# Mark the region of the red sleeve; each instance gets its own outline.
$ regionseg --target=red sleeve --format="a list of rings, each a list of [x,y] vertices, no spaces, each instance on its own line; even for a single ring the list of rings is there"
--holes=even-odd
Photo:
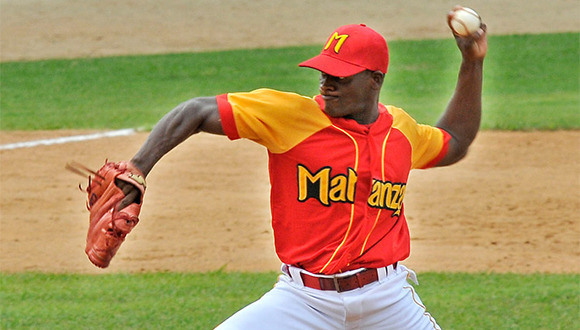
[[[223,129],[228,138],[232,140],[235,140],[240,138],[239,134],[237,130],[233,113],[232,108],[228,100],[227,94],[222,94],[215,97],[217,102],[221,120]]]
[[[423,167],[423,169],[426,169],[434,166],[438,163],[444,158],[447,153],[449,146],[449,142],[451,138],[450,134],[444,130],[439,128],[439,129],[443,134],[443,145],[440,152],[439,153],[433,160]]]

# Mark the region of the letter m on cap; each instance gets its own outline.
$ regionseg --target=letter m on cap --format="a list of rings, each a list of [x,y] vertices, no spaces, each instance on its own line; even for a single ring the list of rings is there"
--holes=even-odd
[[[345,34],[341,35],[340,35],[336,32],[334,32],[334,33],[329,39],[327,43],[324,48],[324,50],[326,50],[332,45],[335,40],[337,42],[336,43],[334,47],[334,52],[338,54],[340,50],[340,49],[345,41],[349,36]]]

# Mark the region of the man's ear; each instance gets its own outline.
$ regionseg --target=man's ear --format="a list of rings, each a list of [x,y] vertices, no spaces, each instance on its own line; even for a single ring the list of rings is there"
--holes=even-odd
[[[381,88],[384,81],[384,74],[380,71],[377,70],[372,72],[371,75],[373,82],[377,89],[379,89]]]

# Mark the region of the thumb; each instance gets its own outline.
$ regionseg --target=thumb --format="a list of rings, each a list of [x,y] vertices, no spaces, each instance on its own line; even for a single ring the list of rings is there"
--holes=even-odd
[[[127,193],[125,193],[125,196],[118,205],[116,211],[119,211],[123,209],[129,205],[138,201],[138,199],[140,192],[138,189],[133,188],[132,190]]]

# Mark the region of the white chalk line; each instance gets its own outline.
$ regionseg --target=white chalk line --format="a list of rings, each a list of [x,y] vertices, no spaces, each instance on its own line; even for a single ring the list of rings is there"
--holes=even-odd
[[[111,131],[91,134],[62,137],[50,139],[37,140],[33,141],[22,142],[7,144],[0,145],[0,150],[9,150],[23,148],[27,148],[39,146],[43,145],[46,146],[58,144],[63,144],[73,142],[77,142],[97,139],[111,137],[126,136],[134,134],[136,132],[135,129],[120,129],[122,130]]]

